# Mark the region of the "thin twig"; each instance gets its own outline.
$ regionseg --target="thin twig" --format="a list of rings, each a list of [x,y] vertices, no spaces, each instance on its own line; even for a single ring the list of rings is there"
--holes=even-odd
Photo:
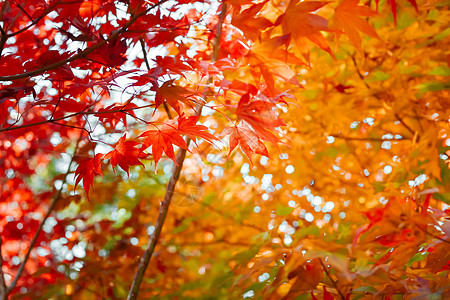
[[[400,115],[396,113],[395,116],[404,127],[414,136],[416,133],[412,128],[408,126],[400,116]]]
[[[61,4],[61,2],[56,2],[51,6],[46,9],[39,17],[33,20],[32,20],[31,24],[28,25],[15,32],[11,33],[7,35],[8,38],[11,37],[15,36],[27,30],[38,23],[38,22],[50,13],[57,5]]]
[[[355,58],[354,55],[351,55],[351,58],[356,70],[358,75],[363,82],[367,89],[371,89],[371,88],[365,80],[365,79],[360,70],[358,66]]]
[[[174,192],[176,184],[179,178],[183,165],[186,154],[186,149],[180,148],[177,153],[175,160],[176,162],[173,168],[173,173],[169,181],[163,201],[161,204],[158,217],[155,225],[155,229],[151,236],[146,250],[141,258],[140,257],[138,268],[128,295],[128,300],[132,300],[137,299],[137,295],[148,265],[150,261],[159,238]],[[213,47],[213,51],[212,62],[216,61],[218,57],[218,50],[220,42],[222,25],[225,19],[227,11],[227,4],[222,2],[222,12],[221,10]],[[201,106],[199,106],[196,114],[201,115]],[[186,143],[189,147],[190,141],[188,137]]]
[[[81,131],[79,139],[77,140],[73,155],[63,179],[62,184],[57,193],[50,204],[44,217],[39,225],[35,234],[30,244],[23,260],[20,265],[16,275],[14,279],[8,288],[6,294],[8,294],[16,287],[17,283],[21,276],[25,268],[25,266],[35,245],[40,234],[41,233],[46,222],[53,210],[56,204],[60,199],[62,195],[62,191],[65,183],[66,183],[68,175],[71,173],[71,167],[83,135],[83,131]]]
[[[155,230],[151,236],[146,250],[141,258],[140,257],[138,268],[134,278],[133,283],[128,296],[127,300],[137,299],[139,288],[144,276],[147,267],[153,254],[156,245],[160,235],[171,201],[173,195],[173,191],[177,182],[179,178],[186,153],[186,150],[181,148],[177,153],[175,160],[176,160],[176,164],[174,166],[173,173],[169,181],[164,199],[160,207],[159,214],[155,226]]]
[[[151,68],[148,60],[147,51],[146,53],[144,38],[143,40],[142,35],[139,39],[141,46],[143,54],[144,60],[145,63],[148,70],[150,71]],[[169,118],[169,119],[173,119],[173,118],[170,111],[168,106],[166,102],[164,100],[163,105],[165,110]]]
[[[327,268],[321,259],[319,259],[319,261],[326,274],[339,294],[341,299],[344,300],[345,300],[345,297],[338,287],[336,281],[332,278],[330,273],[329,272]]]
[[[54,123],[62,120],[80,115],[97,115],[115,113],[125,113],[129,111],[146,108],[154,106],[154,104],[148,104],[150,105],[140,106],[142,107],[123,109],[115,110],[103,111],[85,112],[85,111],[88,107],[85,108],[85,110],[75,113],[58,118],[52,120],[52,119],[47,120],[39,122],[22,125],[13,127],[9,127],[1,129],[0,128],[0,132],[3,132],[17,130],[35,126],[37,126],[49,123]],[[57,125],[61,125],[63,124],[59,124]]]
[[[422,226],[418,226],[416,227],[420,229],[420,230],[434,238],[435,238],[443,242],[450,244],[450,241],[442,238],[428,231],[424,228],[420,227]]]

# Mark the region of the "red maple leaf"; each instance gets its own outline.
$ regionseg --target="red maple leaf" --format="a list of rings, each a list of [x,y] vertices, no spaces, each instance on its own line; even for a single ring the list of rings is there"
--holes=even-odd
[[[193,94],[193,92],[181,86],[177,86],[173,84],[174,80],[170,80],[163,83],[161,87],[155,85],[150,89],[156,92],[155,99],[155,108],[157,108],[165,101],[180,115],[180,102],[184,103],[189,107],[193,107],[193,103],[187,97]]]
[[[104,108],[99,109],[95,116],[98,117],[101,122],[105,124],[108,123],[115,127],[116,124],[121,121],[123,122],[125,127],[128,125],[126,119],[127,113],[130,115],[135,117],[134,111],[130,109],[139,107],[132,103],[127,103],[123,105],[114,104]]]
[[[115,149],[105,155],[104,159],[110,159],[111,164],[114,170],[115,166],[119,165],[129,176],[129,167],[131,166],[140,165],[144,166],[139,159],[145,157],[141,149],[136,147],[141,143],[133,141],[126,141],[126,134],[120,138],[118,142],[115,146]]]
[[[119,66],[126,62],[125,54],[128,48],[125,40],[120,40],[116,39],[106,43],[100,47],[95,51],[87,56],[87,58],[105,65],[110,66]]]
[[[83,187],[87,195],[89,201],[89,189],[93,184],[93,180],[96,175],[103,175],[101,168],[101,163],[103,160],[103,154],[97,154],[92,158],[87,158],[82,160],[79,164],[75,172],[75,178],[76,180],[75,185],[75,189],[81,180],[83,180]]]
[[[176,163],[173,145],[175,145],[181,148],[188,150],[188,146],[184,140],[181,136],[176,125],[174,124],[174,120],[171,120],[163,126],[154,130],[150,130],[146,131],[139,136],[142,137],[146,137],[144,141],[142,151],[152,146],[152,150],[153,158],[155,162],[155,171],[156,173],[158,163],[163,153],[164,153]]]
[[[185,134],[192,140],[196,143],[196,138],[202,138],[210,143],[213,143],[213,140],[219,140],[207,131],[209,129],[206,126],[197,124],[198,116],[191,116],[186,118],[182,115],[176,118],[178,122],[178,129],[181,133]]]

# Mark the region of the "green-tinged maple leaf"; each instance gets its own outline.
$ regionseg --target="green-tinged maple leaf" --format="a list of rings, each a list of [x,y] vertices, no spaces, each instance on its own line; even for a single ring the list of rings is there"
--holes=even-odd
[[[143,163],[138,159],[146,156],[142,152],[140,148],[136,148],[140,143],[133,141],[126,141],[126,134],[121,137],[116,145],[114,150],[105,155],[104,159],[109,159],[114,171],[114,169],[118,164],[129,176],[129,166],[142,165],[143,167]]]
[[[103,154],[97,154],[92,158],[87,158],[82,160],[79,164],[75,172],[75,188],[79,184],[82,179],[83,181],[83,187],[86,193],[88,199],[89,201],[89,189],[93,184],[93,180],[96,175],[103,175],[101,168],[101,163],[103,160]]]
[[[369,7],[363,5],[359,5],[359,0],[343,0],[338,6],[335,11],[334,20],[334,28],[342,31],[347,35],[349,39],[358,50],[363,56],[363,50],[361,46],[361,38],[358,32],[358,30],[370,36],[375,38],[379,38],[376,32],[368,23],[363,17],[370,17],[376,15],[376,12],[371,10]],[[339,36],[339,30],[335,33]]]
[[[241,149],[251,162],[252,153],[260,154],[268,157],[268,152],[266,147],[258,137],[256,133],[249,128],[245,126],[241,125],[242,126],[235,126],[226,128],[223,134],[226,135],[230,135],[229,139],[230,147],[229,155],[239,145]]]
[[[175,155],[173,145],[175,145],[181,148],[188,150],[188,146],[182,137],[178,129],[176,124],[174,124],[174,119],[165,124],[160,128],[155,129],[146,131],[139,136],[145,138],[143,145],[142,151],[152,146],[153,159],[155,162],[155,171],[156,173],[158,163],[163,153],[164,153],[171,159],[176,163],[175,159]]]

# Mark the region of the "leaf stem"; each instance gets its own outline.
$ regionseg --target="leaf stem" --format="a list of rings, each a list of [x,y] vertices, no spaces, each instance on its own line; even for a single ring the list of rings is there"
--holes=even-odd
[[[150,237],[147,248],[144,253],[144,255],[140,258],[137,270],[127,299],[132,300],[137,299],[137,295],[148,265],[149,264],[160,235],[174,193],[175,187],[180,175],[186,155],[186,149],[180,148],[177,153],[175,160],[176,162],[173,168],[173,173],[169,181],[163,201],[161,204],[158,217],[155,226],[155,230]],[[211,60],[214,62],[217,60],[222,29],[221,29],[227,13],[227,3],[222,3],[222,8],[219,19],[213,47],[213,55]],[[202,106],[198,106],[197,110],[197,114],[200,115]],[[186,143],[189,147],[190,141],[188,137]]]

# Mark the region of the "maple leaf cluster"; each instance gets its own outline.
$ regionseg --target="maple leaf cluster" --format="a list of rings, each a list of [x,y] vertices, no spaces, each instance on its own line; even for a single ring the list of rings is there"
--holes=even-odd
[[[319,299],[412,298],[450,298],[449,281],[450,145],[448,120],[449,110],[448,8],[441,1],[304,1],[232,0],[228,1],[106,0],[19,0],[0,2],[0,298],[5,299],[45,299],[49,298],[112,299],[141,297],[146,299],[203,298]]]

